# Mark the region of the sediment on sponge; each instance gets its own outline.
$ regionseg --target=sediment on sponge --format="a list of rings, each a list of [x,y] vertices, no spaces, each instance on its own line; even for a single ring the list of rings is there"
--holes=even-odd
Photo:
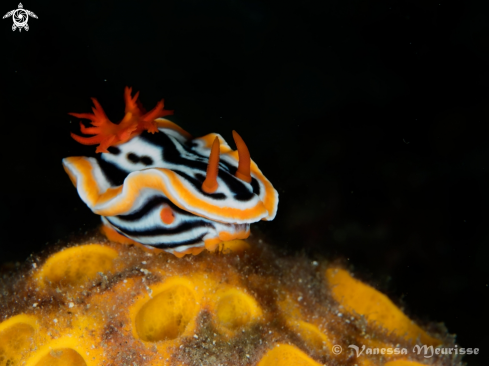
[[[218,252],[178,258],[166,253],[148,253],[135,246],[112,243],[97,234],[79,242],[61,246],[40,257],[31,257],[24,267],[5,277],[0,284],[0,366],[24,365],[29,366],[58,365],[92,366],[99,365],[254,365],[262,366],[373,365],[389,366],[460,365],[460,359],[451,355],[435,355],[428,360],[412,351],[414,345],[454,347],[453,339],[443,330],[428,333],[423,325],[415,323],[382,293],[358,279],[346,268],[300,255],[290,256],[279,255],[275,249],[256,239],[238,240],[226,243]],[[348,346],[352,344],[372,348],[407,348],[409,354],[367,354],[357,357]]]

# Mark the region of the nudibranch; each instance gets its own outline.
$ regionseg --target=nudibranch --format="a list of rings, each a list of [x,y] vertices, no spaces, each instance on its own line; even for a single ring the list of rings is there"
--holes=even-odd
[[[77,118],[90,120],[92,126],[86,127],[80,121],[81,133],[94,136],[85,137],[71,134],[77,142],[87,145],[97,145],[95,157],[70,157],[63,159],[63,166],[77,190],[80,197],[94,213],[101,216],[105,232],[111,239],[115,237],[153,249],[161,249],[180,257],[187,253],[198,254],[205,248],[213,250],[223,241],[248,238],[249,234],[249,225],[260,220],[272,220],[276,214],[278,202],[278,193],[250,157],[249,150],[241,137],[233,130],[237,151],[232,150],[219,134],[211,133],[203,137],[195,138],[171,121],[162,117],[171,115],[174,111],[165,110],[163,100],[147,113],[138,100],[139,92],[132,96],[132,88],[126,87],[124,95],[125,103],[125,116],[119,124],[111,122],[96,99],[92,98],[94,106],[91,113],[69,113]]]

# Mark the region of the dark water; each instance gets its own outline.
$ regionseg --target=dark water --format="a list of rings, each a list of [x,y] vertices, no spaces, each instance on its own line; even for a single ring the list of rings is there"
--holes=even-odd
[[[141,92],[141,102],[149,109],[163,97],[167,108],[177,111],[172,119],[195,136],[217,131],[230,141],[233,128],[247,141],[252,157],[280,192],[279,212],[275,221],[256,225],[277,247],[348,260],[360,274],[404,305],[413,318],[445,323],[450,333],[455,333],[462,347],[480,347],[481,355],[465,358],[472,365],[487,365],[489,349],[488,324],[489,242],[489,3],[481,1],[314,1],[286,2],[228,1],[178,1],[141,2],[131,1],[28,2],[22,4],[40,18],[29,20],[30,31],[12,32],[12,18],[1,20],[1,69],[0,100],[2,140],[0,194],[1,262],[20,261],[71,233],[94,228],[100,220],[82,203],[60,164],[62,157],[91,154],[95,148],[78,145],[68,135],[78,130],[78,121],[66,113],[90,111],[90,97],[97,97],[113,122],[123,117],[123,87],[128,85]],[[18,7],[16,2],[2,2],[3,13]]]

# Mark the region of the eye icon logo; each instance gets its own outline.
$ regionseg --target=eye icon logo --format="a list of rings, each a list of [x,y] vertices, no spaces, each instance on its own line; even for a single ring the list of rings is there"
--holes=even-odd
[[[18,27],[19,33],[23,27],[27,32],[29,29],[29,27],[27,23],[30,16],[37,19],[39,17],[32,12],[28,10],[24,9],[22,3],[19,3],[18,8],[11,11],[4,15],[3,18],[4,19],[8,17],[12,16],[13,20],[13,24],[12,29],[14,32]]]

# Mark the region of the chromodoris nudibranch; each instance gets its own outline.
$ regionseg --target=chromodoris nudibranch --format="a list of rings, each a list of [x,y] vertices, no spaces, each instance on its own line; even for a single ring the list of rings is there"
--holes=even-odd
[[[128,241],[171,252],[179,257],[187,253],[198,254],[205,248],[213,250],[223,241],[248,238],[249,234],[249,224],[261,220],[272,220],[276,214],[278,202],[278,193],[250,157],[247,146],[239,135],[233,130],[237,151],[233,151],[219,134],[212,133],[196,139],[174,123],[161,117],[174,113],[164,109],[163,99],[152,111],[146,112],[138,101],[138,92],[133,98],[131,88],[126,87],[124,95],[126,105],[124,118],[118,125],[111,122],[96,99],[92,98],[94,104],[93,113],[70,113],[76,117],[90,120],[92,127],[86,127],[80,122],[81,133],[95,136],[85,137],[71,134],[75,140],[86,145],[98,145],[95,157],[70,157],[63,159],[63,165],[82,199],[95,214],[101,215],[105,233],[112,239],[118,237],[119,241]]]

